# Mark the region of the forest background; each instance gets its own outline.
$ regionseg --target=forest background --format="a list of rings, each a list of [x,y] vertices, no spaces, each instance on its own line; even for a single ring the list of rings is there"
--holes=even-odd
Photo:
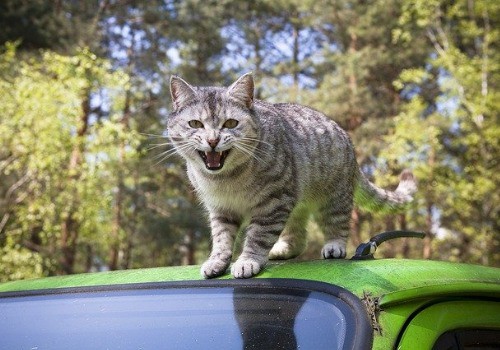
[[[426,231],[425,240],[403,239],[382,245],[379,256],[449,260],[500,266],[500,134],[499,55],[500,1],[481,0],[202,0],[89,0],[83,1],[3,0],[0,9],[0,281],[81,272],[200,263],[209,253],[209,233],[206,217],[184,173],[182,162],[176,156],[164,157],[167,151],[165,126],[170,108],[169,76],[176,73],[195,85],[227,85],[244,72],[254,72],[257,97],[273,102],[297,102],[321,110],[349,132],[355,144],[359,163],[366,175],[379,185],[393,189],[402,168],[411,168],[420,182],[414,205],[403,215],[382,216],[354,210],[348,256],[357,244],[382,231],[397,229]],[[301,259],[318,258],[324,238],[313,223],[309,224],[310,246]]]

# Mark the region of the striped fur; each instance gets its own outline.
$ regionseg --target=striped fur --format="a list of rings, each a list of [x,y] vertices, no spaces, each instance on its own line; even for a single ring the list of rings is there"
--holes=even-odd
[[[329,239],[321,252],[324,258],[344,258],[353,202],[372,211],[392,212],[402,210],[416,190],[415,179],[409,171],[404,171],[399,187],[393,192],[382,190],[370,183],[359,170],[350,138],[337,124],[315,110],[296,104],[271,104],[253,99],[253,78],[247,73],[228,88],[208,87],[193,87],[178,77],[171,78],[171,88],[174,110],[168,121],[168,134],[175,149],[186,161],[188,176],[210,216],[212,239],[212,250],[209,259],[202,265],[201,272],[206,279],[224,274],[231,262],[233,242],[237,231],[245,222],[245,240],[242,252],[231,268],[235,278],[248,278],[260,272],[269,259],[287,259],[299,255],[306,246],[306,224],[311,214]],[[237,122],[226,123],[230,119]]]

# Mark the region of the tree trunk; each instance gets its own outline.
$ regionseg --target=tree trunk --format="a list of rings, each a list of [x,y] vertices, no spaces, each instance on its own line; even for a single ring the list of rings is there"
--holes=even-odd
[[[181,265],[194,265],[195,263],[195,233],[192,229],[188,229],[186,234],[184,238],[184,241],[182,245],[180,250],[181,252]]]
[[[78,227],[75,221],[72,217],[72,213],[69,213],[67,218],[63,220],[61,227],[61,249],[62,255],[60,263],[63,274],[72,274],[74,271],[74,266],[76,250],[76,244],[78,235],[77,232]]]
[[[120,242],[120,232],[123,226],[122,219],[124,184],[124,176],[123,171],[125,159],[125,143],[122,139],[120,143],[118,159],[117,180],[117,184],[114,205],[113,211],[114,215],[111,236],[111,245],[109,253],[109,270],[116,270],[119,264]],[[122,114],[121,123],[124,130],[127,130],[129,126],[130,110],[130,92],[128,89],[126,92],[124,109]]]
[[[300,51],[299,42],[300,28],[294,24],[292,33],[293,39],[293,55],[292,59],[293,73],[293,99],[298,102],[299,86],[299,49]]]
[[[350,230],[352,239],[351,240],[354,246],[357,247],[360,243],[361,245],[362,239],[360,229],[360,219],[359,210],[356,208],[354,208],[351,214]]]
[[[426,259],[430,259],[432,256],[432,224],[432,205],[428,203],[427,209],[426,220],[427,232],[425,238],[424,236],[423,253],[423,258]]]
[[[423,248],[423,259],[430,259],[432,256],[433,223],[432,212],[435,201],[435,193],[433,188],[427,195],[426,220],[426,228],[427,232],[424,239]],[[428,165],[430,169],[429,181],[432,185],[434,181],[434,169],[436,161],[436,155],[434,146],[431,142],[428,157]]]
[[[259,22],[253,29],[255,37],[255,40],[253,44],[254,48],[255,56],[255,71],[254,73],[256,77],[260,78],[262,71],[263,58],[261,54],[261,43],[260,41],[262,36],[260,23]],[[262,99],[262,88],[259,83],[257,87],[256,86],[255,97],[257,99]]]
[[[92,244],[86,244],[85,248],[86,248],[85,270],[87,272],[91,272],[93,268],[93,249],[91,245]]]
[[[410,258],[411,246],[410,247],[411,238],[404,238],[402,239],[401,248],[401,253],[402,257],[406,258]],[[404,214],[400,214],[398,215],[399,229],[403,231],[407,230],[407,226],[406,215]]]
[[[362,123],[362,118],[358,110],[358,80],[355,73],[356,70],[353,63],[351,61],[351,66],[349,70],[348,84],[351,94],[350,100],[351,110],[350,116],[347,123],[347,131],[353,131],[359,127]],[[352,61],[354,55],[357,51],[358,39],[356,33],[351,33],[348,51]]]
[[[61,249],[60,267],[64,274],[72,274],[74,271],[75,256],[78,239],[79,222],[75,220],[74,215],[79,204],[78,193],[76,189],[81,173],[82,156],[84,149],[84,138],[87,132],[90,112],[90,92],[86,91],[81,104],[82,111],[76,136],[76,140],[74,145],[72,151],[68,167],[69,184],[71,193],[70,200],[67,207],[68,209],[61,224],[61,237],[60,241]]]
[[[385,223],[385,230],[388,231],[392,231],[396,229],[396,228],[394,220],[395,219],[394,216],[390,215],[389,215],[384,218]]]
[[[108,264],[109,270],[116,270],[118,266],[120,243],[120,232],[122,224],[122,218],[121,214],[122,208],[122,188],[123,186],[120,173],[118,175],[118,181],[117,188],[115,196],[115,201],[113,211],[113,221],[110,240],[111,240],[109,255],[109,262]],[[117,172],[121,173],[121,169]]]
[[[134,236],[130,235],[127,240],[126,244],[123,251],[123,256],[122,263],[121,265],[122,269],[127,269],[131,268],[132,264],[132,253],[134,246],[133,237]]]

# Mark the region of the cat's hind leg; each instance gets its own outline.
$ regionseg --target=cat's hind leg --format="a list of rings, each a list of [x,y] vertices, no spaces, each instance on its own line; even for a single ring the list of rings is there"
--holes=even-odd
[[[306,247],[307,243],[307,236],[306,225],[308,220],[309,214],[306,208],[296,208],[292,213],[285,227],[278,240],[274,245],[269,254],[269,259],[274,260],[281,260],[290,259],[296,257],[302,253]]]
[[[341,258],[345,258],[346,254],[346,245],[350,229],[351,214],[353,205],[352,198],[352,193],[343,193],[345,194],[336,196],[335,200],[330,201],[319,210],[317,221],[323,231],[324,234],[327,241],[322,250],[322,255],[324,259]]]

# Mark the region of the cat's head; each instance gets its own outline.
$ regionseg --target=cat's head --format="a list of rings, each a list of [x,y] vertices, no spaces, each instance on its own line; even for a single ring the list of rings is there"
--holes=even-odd
[[[177,76],[171,76],[170,85],[173,107],[173,111],[169,117],[167,125],[168,134],[178,153],[186,159],[191,165],[199,168],[208,173],[221,173],[235,168],[255,158],[254,152],[259,140],[259,127],[252,110],[254,87],[252,75],[249,73],[242,76],[228,88],[212,87],[196,87],[192,86]]]

